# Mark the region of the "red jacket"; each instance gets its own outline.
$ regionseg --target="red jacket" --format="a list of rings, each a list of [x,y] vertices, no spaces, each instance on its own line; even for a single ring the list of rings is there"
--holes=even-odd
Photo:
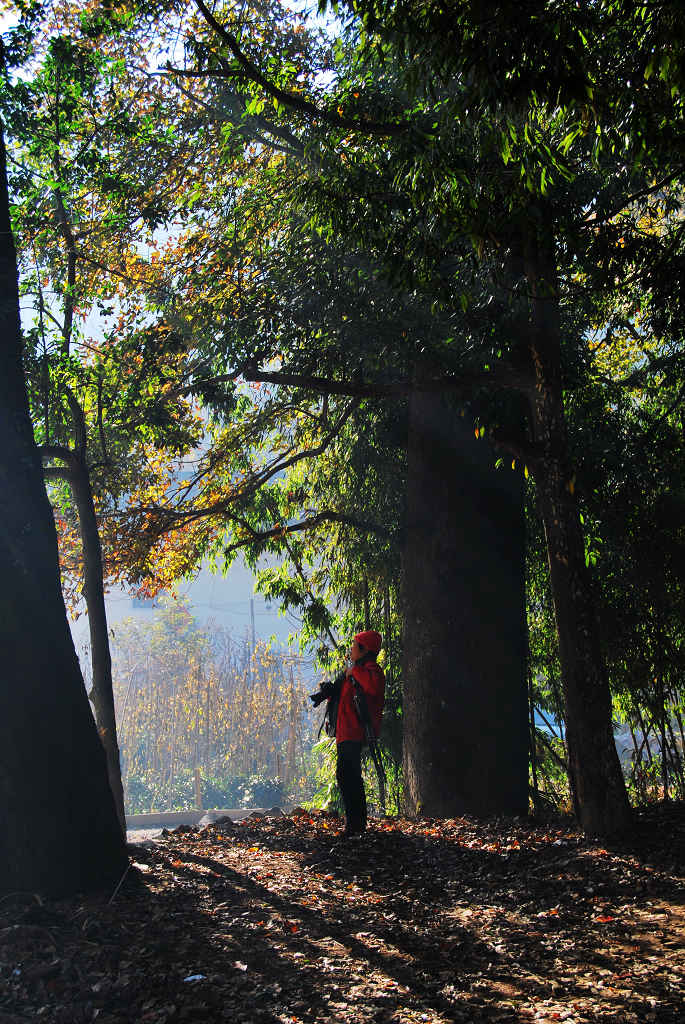
[[[384,700],[384,691],[385,683],[383,671],[374,661],[368,661],[363,664],[353,666],[352,676],[359,683],[365,694],[376,737],[380,730]],[[364,729],[359,720],[353,701],[354,686],[350,678],[346,678],[342,684],[336,724],[336,739],[338,743],[350,740],[359,742],[365,739]]]

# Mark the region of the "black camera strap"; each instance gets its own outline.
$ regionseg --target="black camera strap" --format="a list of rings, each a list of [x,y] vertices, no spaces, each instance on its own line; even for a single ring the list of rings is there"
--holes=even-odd
[[[354,689],[353,702],[357,715],[364,729],[366,739],[376,772],[378,780],[380,800],[384,814],[386,802],[386,775],[381,754],[376,738],[364,690],[355,678],[351,676]]]

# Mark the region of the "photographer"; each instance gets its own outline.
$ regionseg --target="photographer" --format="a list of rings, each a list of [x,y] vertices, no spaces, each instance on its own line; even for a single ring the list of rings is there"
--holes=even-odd
[[[384,673],[375,661],[382,645],[382,636],[374,630],[367,630],[354,636],[349,655],[351,665],[335,681],[322,684],[319,693],[310,696],[315,706],[324,699],[328,700],[327,718],[329,734],[335,735],[337,746],[337,763],[336,776],[345,808],[346,826],[343,835],[347,837],[360,835],[365,831],[367,822],[366,800],[361,769],[361,756],[365,738],[365,729],[357,709],[361,699],[365,702],[372,731],[377,738],[380,729],[384,700]]]

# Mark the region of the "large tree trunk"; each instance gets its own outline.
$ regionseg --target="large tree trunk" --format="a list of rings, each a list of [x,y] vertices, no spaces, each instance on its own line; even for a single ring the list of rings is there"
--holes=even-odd
[[[60,587],[56,533],[29,418],[22,364],[15,250],[10,229],[4,144],[0,133],[0,570],[3,586],[0,598],[0,647],[3,653],[0,680],[0,887],[13,891],[65,893],[114,885],[127,866],[125,846],[107,778],[104,753],[92,717],[68,625]]]
[[[92,685],[89,697],[94,707],[96,723],[106,755],[108,775],[122,831],[126,833],[126,824],[113,691],[111,657],[108,634],[103,577],[102,552],[89,474],[86,465],[79,461],[72,470],[70,480],[78,511],[80,533],[83,551],[83,588],[88,614],[91,651]]]
[[[591,835],[606,836],[622,831],[630,825],[630,809],[613,735],[610,689],[600,643],[593,598],[585,564],[584,544],[569,458],[561,379],[559,304],[553,241],[549,238],[530,240],[526,254],[526,272],[531,298],[531,356],[536,375],[536,388],[532,406],[534,437],[539,456],[536,473],[539,505],[545,533],[553,601],[558,634],[571,782],[581,826]]]
[[[416,392],[410,399],[406,540],[403,568],[404,587],[403,756],[407,811],[434,816],[481,815],[528,812],[528,745],[524,571],[524,527],[521,477],[509,471],[495,471],[493,452],[487,440],[476,440],[470,418],[460,418],[446,397]]]

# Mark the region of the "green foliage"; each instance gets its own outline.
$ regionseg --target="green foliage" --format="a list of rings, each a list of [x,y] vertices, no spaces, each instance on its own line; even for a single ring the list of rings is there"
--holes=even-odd
[[[314,796],[308,801],[307,806],[328,810],[344,815],[344,808],[336,779],[337,758],[335,740],[325,737],[312,746],[312,765],[316,786]],[[402,812],[402,771],[401,762],[396,759],[382,739],[379,745],[380,754],[386,773],[386,793],[385,814],[398,817]],[[369,813],[378,815],[382,813],[377,774],[373,761],[366,746],[362,755],[362,769]]]
[[[263,773],[257,773],[250,776],[242,782],[240,789],[241,795],[241,806],[249,806],[270,807],[284,802],[284,790],[283,781],[278,777],[270,778]]]
[[[567,753],[563,739],[549,728],[535,728],[535,777],[532,771],[532,759],[530,776],[531,794],[531,809],[535,814],[558,813],[570,813],[573,809],[566,759]]]
[[[316,788],[313,796],[307,806],[335,812],[340,815],[344,814],[344,809],[336,778],[336,744],[333,738],[324,737],[312,746],[312,768],[314,775]]]
[[[300,637],[328,670],[338,667],[346,639],[361,626],[376,625],[386,636],[388,759],[397,780],[401,740],[402,568],[407,425],[406,384],[422,377],[447,380],[508,464],[512,458],[529,474],[528,614],[532,703],[562,732],[565,714],[557,632],[537,498],[549,465],[527,411],[532,391],[530,300],[539,285],[524,270],[531,246],[547,234],[560,341],[557,365],[568,423],[569,505],[580,512],[586,565],[617,716],[646,741],[669,734],[660,773],[682,788],[683,630],[683,338],[683,21],[676,4],[554,2],[441,5],[354,0],[327,32],[275,3],[213,5],[223,31],[185,4],[144,2],[87,14],[66,4],[63,29],[37,47],[41,60],[4,97],[14,149],[15,224],[23,258],[23,287],[36,315],[25,345],[36,434],[40,443],[71,443],[74,394],[89,425],[86,449],[105,522],[117,522],[130,497],[134,507],[108,540],[119,576],[161,586],[208,557],[223,568],[241,552],[259,569],[261,591],[301,618]],[[536,747],[545,798],[565,804],[564,745],[541,728]],[[189,452],[203,434],[192,486],[172,490],[163,481],[166,458]],[[656,757],[637,756],[629,776],[636,795],[650,793]],[[108,338],[96,346],[78,323],[77,312],[100,311]],[[53,492],[67,531],[74,512],[64,485]],[[203,422],[175,406],[181,394],[203,404]],[[150,85],[148,51],[172,66]],[[242,62],[226,33],[245,47]],[[330,798],[330,764],[321,785]]]
[[[251,808],[260,807],[268,808],[284,804],[286,797],[282,780],[277,777],[271,778],[262,773],[249,775],[227,776],[201,776],[202,808],[213,809]],[[178,811],[196,809],[196,796],[194,771],[186,767],[180,767],[173,780],[173,785],[166,785],[156,772],[127,774],[125,793],[127,814],[147,813],[151,811]],[[289,795],[288,802],[296,802]]]

